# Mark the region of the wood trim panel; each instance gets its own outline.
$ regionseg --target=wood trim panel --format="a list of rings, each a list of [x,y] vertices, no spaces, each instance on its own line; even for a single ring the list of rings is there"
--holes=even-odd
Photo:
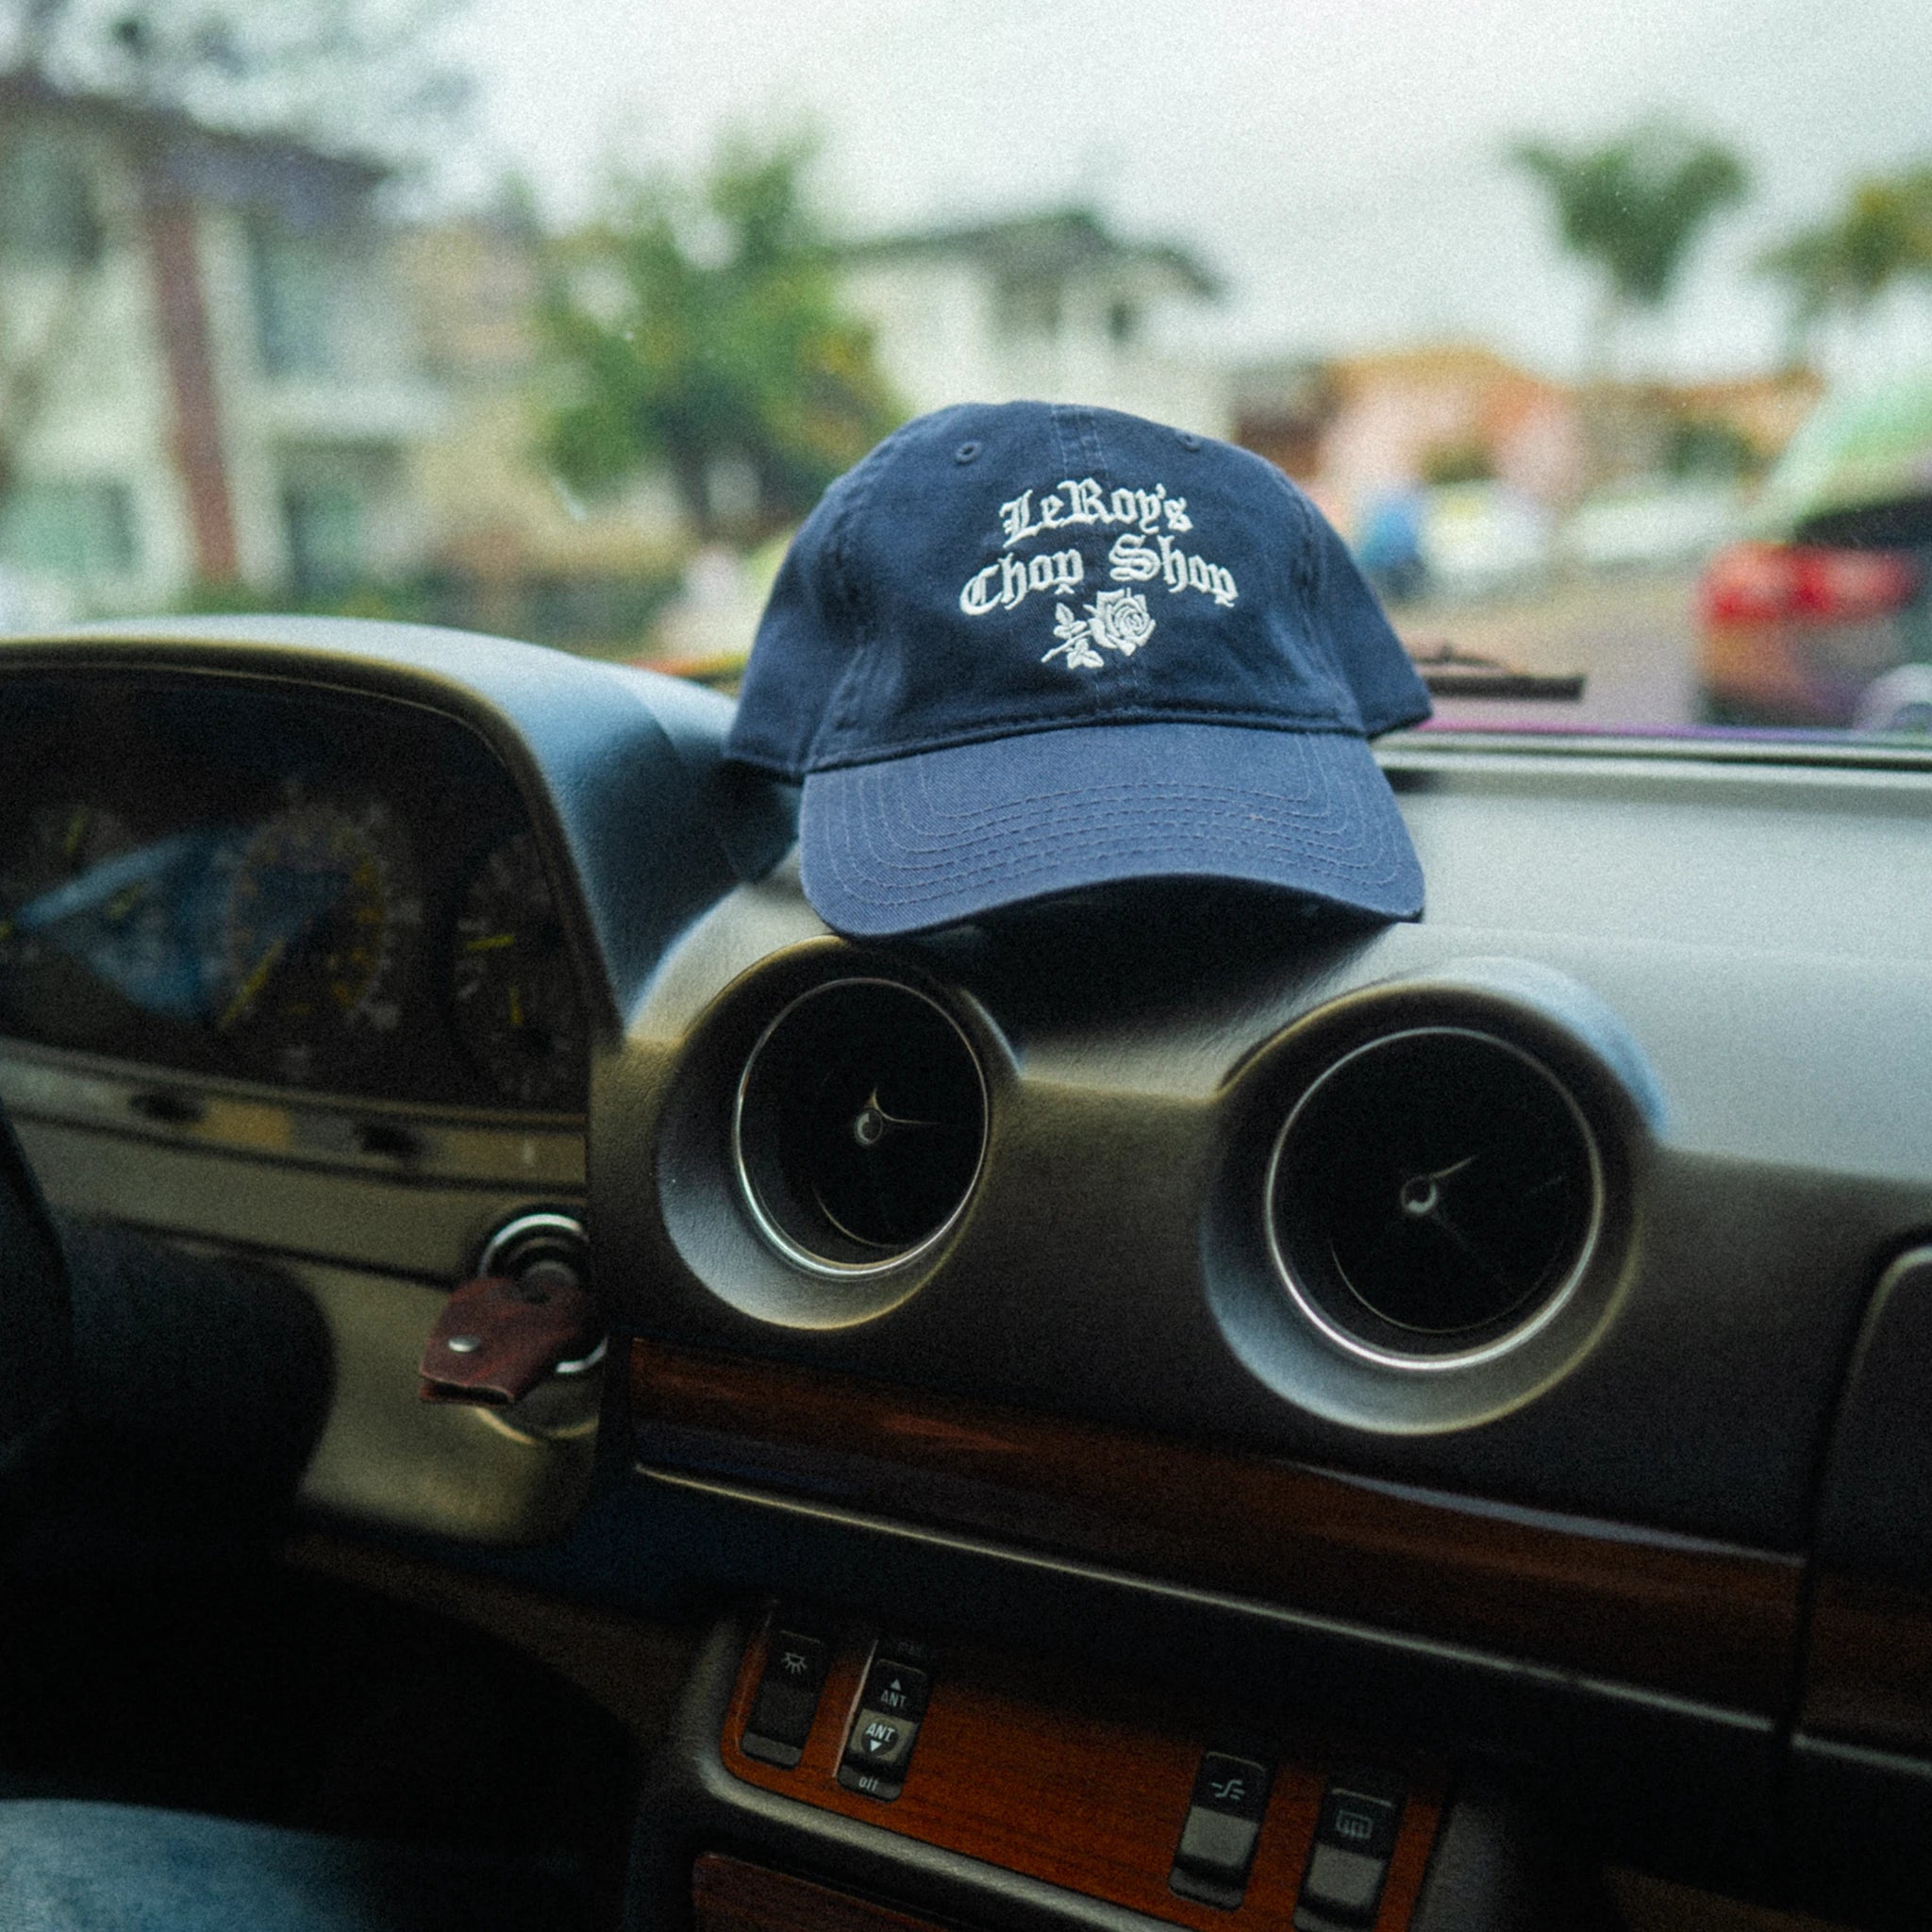
[[[1815,1580],[1801,1727],[1813,1734],[1889,1751],[1932,1757],[1932,1593],[1898,1585],[1827,1574]]]
[[[1198,1714],[1144,1692],[1087,1682],[970,1647],[948,1649],[935,1670],[931,1699],[897,1800],[884,1804],[838,1786],[836,1772],[870,1652],[870,1634],[847,1632],[837,1646],[802,1761],[790,1772],[749,1757],[738,1746],[765,1661],[763,1631],[748,1646],[720,1742],[731,1774],[762,1789],[1199,1932],[1277,1932],[1291,1923],[1327,1779],[1317,1759],[1278,1763],[1243,1903],[1232,1912],[1182,1898],[1167,1883],[1204,1749],[1213,1744]],[[1417,1902],[1441,1814],[1441,1777],[1411,1767],[1414,1779],[1374,1932],[1404,1932]]]
[[[1802,1565],[1797,1558],[1525,1512],[1507,1514],[1281,1461],[979,1406],[786,1366],[636,1343],[631,1382],[641,1456],[650,1465],[741,1480],[905,1521],[984,1534],[1135,1572],[1453,1641],[1753,1711],[1784,1714],[1794,1686]]]
[[[720,1854],[707,1854],[696,1859],[692,1875],[692,1903],[695,1932],[944,1932],[937,1923],[809,1881]]]

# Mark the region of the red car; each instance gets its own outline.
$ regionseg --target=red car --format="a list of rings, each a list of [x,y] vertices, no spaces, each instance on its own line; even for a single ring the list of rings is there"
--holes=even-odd
[[[1698,591],[1702,705],[1707,723],[1748,725],[1922,730],[1932,698],[1932,391],[1923,378],[1823,405],[1795,438],[1766,486],[1759,523],[1784,541],[1748,541],[1720,552],[1707,568]]]

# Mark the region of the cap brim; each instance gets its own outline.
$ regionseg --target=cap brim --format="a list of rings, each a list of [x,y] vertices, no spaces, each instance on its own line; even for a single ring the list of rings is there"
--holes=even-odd
[[[1010,906],[1118,881],[1193,876],[1237,879],[1283,889],[1390,920],[1417,918],[1423,907],[1423,874],[1391,789],[1364,740],[1352,735],[1173,723],[1061,727],[812,774],[805,781],[799,827],[805,895],[829,927],[854,938],[887,938],[945,926]]]

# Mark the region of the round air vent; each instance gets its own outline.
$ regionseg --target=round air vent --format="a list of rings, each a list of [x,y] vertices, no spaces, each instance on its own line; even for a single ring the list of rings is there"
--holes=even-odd
[[[1459,1027],[1426,1027],[1393,1034],[1362,1046],[1329,1068],[1296,1105],[1275,1143],[1267,1182],[1268,1233],[1274,1258],[1295,1303],[1334,1341],[1355,1354],[1406,1369],[1444,1367],[1486,1357],[1525,1337],[1554,1311],[1582,1271],[1600,1215],[1600,1163],[1590,1130],[1567,1091],[1530,1055],[1492,1036]]]
[[[868,979],[830,982],[792,1001],[769,1025],[751,1053],[739,1086],[733,1125],[735,1169],[746,1203],[764,1238],[791,1261],[817,1272],[844,1274],[874,1273],[902,1263],[937,1241],[957,1219],[976,1179],[986,1141],[987,1102],[978,1063],[960,1030],[932,1000],[892,982]]]

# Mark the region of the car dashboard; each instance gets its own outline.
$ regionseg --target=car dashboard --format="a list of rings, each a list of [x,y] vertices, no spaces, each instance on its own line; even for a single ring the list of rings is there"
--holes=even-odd
[[[1,657],[0,967],[0,1093],[56,1206],[286,1269],[329,1322],[337,1389],[304,1492],[318,1520],[575,1600],[706,1626],[647,1790],[633,1862],[630,1921],[755,1925],[865,1898],[968,1924],[1455,1924],[1451,1883],[1491,1783],[1531,1792],[1595,1856],[1863,1923],[1908,1923],[1932,1820],[1932,902],[1912,887],[1932,811],[1932,761],[1908,749],[1404,735],[1380,751],[1429,885],[1422,921],[1383,926],[1236,887],[1165,883],[1062,902],[887,948],[833,937],[806,905],[789,851],[793,798],[722,761],[725,701],[649,675],[408,626],[226,619],[24,640]],[[416,1362],[447,1296],[532,1220],[575,1229],[610,1346],[505,1408],[422,1405]],[[1186,1851],[1208,1753],[1262,1773],[1269,1793],[1238,1886]],[[1342,1802],[1389,1834],[1372,1895],[1313,1890]],[[865,1768],[891,1670],[926,1686],[902,1776]],[[766,1686],[791,1657],[823,1688],[776,1746]]]

